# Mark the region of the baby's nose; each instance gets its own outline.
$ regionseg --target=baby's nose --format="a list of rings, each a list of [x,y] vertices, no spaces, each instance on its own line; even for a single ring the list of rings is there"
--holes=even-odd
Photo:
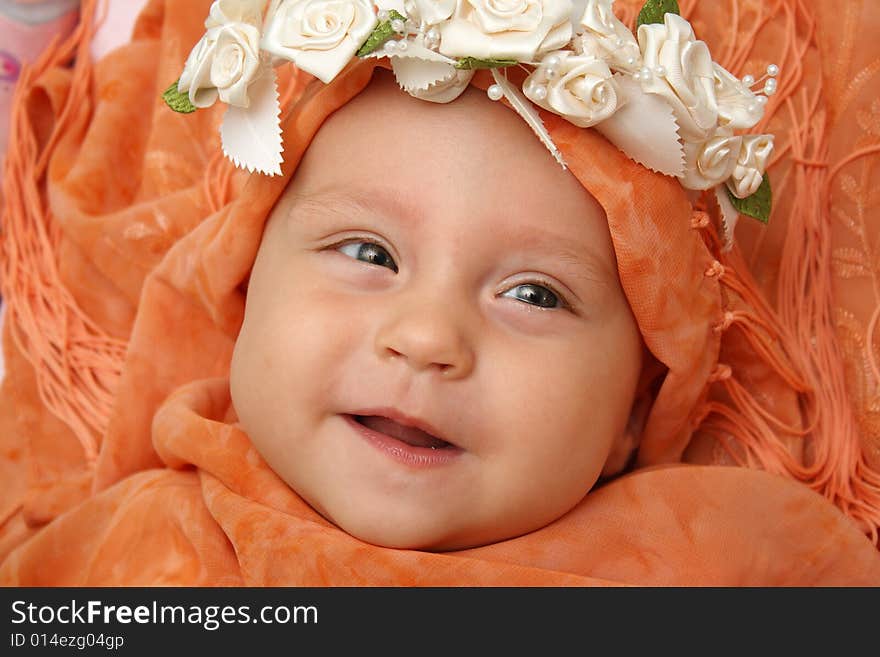
[[[417,303],[402,301],[381,325],[376,335],[376,352],[381,359],[401,359],[416,371],[435,370],[446,379],[466,377],[473,369],[475,357],[474,350],[465,330],[465,319],[460,313],[456,314],[453,304],[448,301],[426,300]]]

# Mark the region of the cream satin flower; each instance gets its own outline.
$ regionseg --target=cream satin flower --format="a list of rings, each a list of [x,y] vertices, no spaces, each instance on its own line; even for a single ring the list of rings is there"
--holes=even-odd
[[[745,198],[755,193],[763,181],[763,176],[774,147],[773,135],[747,135],[742,138],[742,144],[731,177],[727,182],[727,186],[734,195],[739,198]]]
[[[743,138],[739,136],[717,136],[700,143],[684,143],[685,159],[685,172],[679,179],[684,188],[694,190],[703,190],[710,189],[730,178],[737,164],[737,157],[739,156]]]
[[[393,10],[408,17],[411,17],[412,10],[408,11],[405,7],[408,5],[413,8],[412,0],[374,0],[373,4],[374,4],[378,12],[387,12]]]
[[[418,23],[422,23],[427,26],[433,26],[449,19],[456,7],[456,0],[404,0],[404,11],[401,13]]]
[[[484,59],[510,59],[523,62],[533,61],[537,55],[564,47],[571,39],[572,33],[571,14],[573,6],[571,0],[456,0],[456,7],[451,19],[437,27],[441,38],[439,52],[451,57],[474,57]]]
[[[420,99],[437,103],[448,103],[460,96],[467,88],[475,72],[474,70],[455,70],[450,73],[448,77],[431,85],[425,90],[414,90],[410,92],[411,95]]]
[[[710,53],[704,42],[696,40],[692,27],[686,20],[675,14],[667,13],[664,18],[664,24],[645,24],[639,27],[638,38],[643,60],[643,67],[637,75],[644,91],[662,96],[671,106],[679,124],[681,137],[688,142],[702,142],[714,133],[717,126],[718,110],[715,93],[715,71]]]
[[[612,10],[613,0],[586,0],[584,11],[577,20],[584,31],[580,38],[580,48],[584,54],[592,54],[608,61],[613,68],[630,73],[636,72],[641,67],[641,55],[638,43],[631,31],[616,17]]]
[[[292,61],[298,68],[328,83],[347,65],[378,23],[371,0],[276,0],[262,40],[262,48],[276,56]]]
[[[715,93],[718,106],[718,123],[721,128],[732,130],[746,130],[751,128],[759,122],[763,116],[765,106],[751,90],[740,80],[715,62]]]
[[[248,87],[256,78],[260,70],[260,25],[265,0],[217,0],[211,7],[209,16],[205,24],[208,29],[189,55],[178,83],[178,92],[188,94],[191,103],[196,107],[203,108],[211,106],[218,99],[231,105],[247,108],[250,102],[247,93]]]
[[[258,27],[262,24],[264,10],[268,0],[216,0],[209,9],[209,15],[204,25],[208,29],[232,22],[243,22]]]
[[[592,56],[580,56],[567,51],[559,51],[545,56],[536,70],[526,78],[523,87],[524,94],[536,104],[563,117],[575,125],[586,128],[594,125],[608,118],[617,110],[618,96],[611,70],[605,62]]]

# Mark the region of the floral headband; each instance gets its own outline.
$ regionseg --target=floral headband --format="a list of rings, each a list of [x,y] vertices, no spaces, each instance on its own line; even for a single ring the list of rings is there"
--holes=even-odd
[[[713,61],[705,43],[696,39],[690,23],[678,15],[677,0],[649,0],[638,16],[636,36],[612,13],[613,0],[215,0],[205,24],[207,31],[190,53],[181,76],[162,96],[173,110],[186,113],[210,106],[218,99],[229,105],[221,126],[222,150],[237,166],[270,175],[280,174],[283,151],[275,67],[287,62],[329,84],[353,58],[388,57],[399,86],[414,97],[440,103],[451,102],[465,90],[477,69],[490,69],[495,82],[486,90],[491,100],[505,98],[534,131],[564,168],[564,160],[534,106],[559,115],[578,127],[594,127],[632,159],[656,172],[677,177],[685,190],[715,190],[729,237],[739,212],[768,221],[772,194],[765,169],[773,149],[773,135],[735,134],[753,127],[761,120],[768,97],[776,91],[777,66],[768,66],[762,96],[753,92],[754,77],[737,78]],[[507,79],[508,67],[520,67],[529,72],[521,88]]]

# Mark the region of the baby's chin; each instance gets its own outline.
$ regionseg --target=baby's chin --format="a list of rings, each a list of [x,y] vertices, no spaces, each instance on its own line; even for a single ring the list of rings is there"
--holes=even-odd
[[[459,516],[457,522],[452,522],[447,518],[432,514],[429,509],[414,513],[397,513],[386,508],[384,512],[375,513],[373,509],[359,509],[347,504],[331,513],[321,504],[306,500],[320,515],[346,533],[362,541],[379,547],[436,552],[448,552],[480,547],[512,538],[532,531],[552,522],[552,518],[525,526],[521,519],[514,525],[506,526],[498,522],[487,522],[477,518],[466,520]]]
[[[387,548],[429,551],[445,551],[459,549],[462,543],[451,528],[436,520],[431,519],[428,514],[421,514],[420,517],[400,519],[397,514],[384,512],[376,513],[374,509],[366,510],[358,509],[346,504],[331,513],[325,505],[307,499],[310,505],[327,520],[346,533],[364,542]]]
[[[352,536],[360,540],[380,547],[433,552],[448,552],[480,547],[512,537],[504,534],[495,535],[484,531],[480,532],[464,529],[452,531],[446,526],[442,530],[424,527],[407,527],[399,524],[395,525],[389,524],[378,526],[374,524],[363,526],[359,523],[343,527],[331,519],[331,521]]]

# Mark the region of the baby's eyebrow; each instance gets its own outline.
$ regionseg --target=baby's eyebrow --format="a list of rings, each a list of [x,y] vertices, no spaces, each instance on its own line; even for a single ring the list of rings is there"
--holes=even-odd
[[[547,229],[529,225],[519,226],[512,225],[509,230],[505,231],[504,239],[513,243],[529,245],[533,250],[555,261],[572,266],[565,271],[586,282],[607,284],[617,276],[616,264],[603,259],[593,248],[580,244],[575,240]]]
[[[610,281],[616,278],[617,274],[616,269],[612,271],[607,263],[595,256],[590,251],[580,252],[563,249],[556,252],[554,256],[556,260],[574,266],[572,270],[567,270],[571,276],[577,278],[586,283],[598,283],[604,285],[610,285]]]
[[[334,188],[326,188],[307,194],[299,194],[295,196],[291,208],[309,211],[318,211],[322,213],[345,214],[356,212],[380,213],[389,216],[416,216],[419,212],[415,205],[407,201],[405,196],[380,187],[369,191],[349,187],[344,189]]]

